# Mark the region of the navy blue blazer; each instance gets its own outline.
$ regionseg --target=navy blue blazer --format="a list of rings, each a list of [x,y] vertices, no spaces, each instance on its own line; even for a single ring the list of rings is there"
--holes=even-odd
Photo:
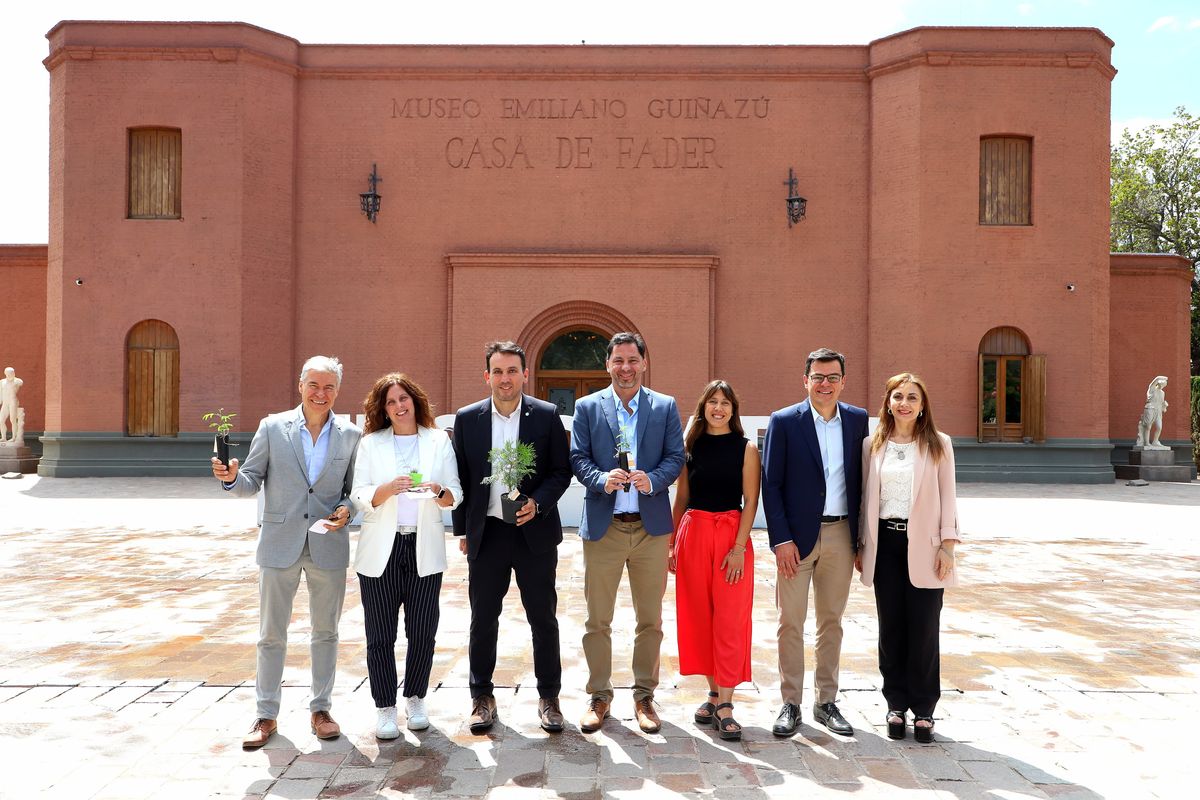
[[[788,541],[795,541],[801,558],[807,557],[815,547],[825,503],[825,476],[810,402],[806,400],[775,412],[771,415],[764,442],[762,498],[770,545],[774,547]],[[857,549],[862,485],[862,441],[868,436],[868,415],[864,409],[839,402],[842,425],[844,463],[850,531],[853,545]]]
[[[533,445],[536,454],[534,474],[522,481],[519,488],[524,495],[534,499],[540,509],[534,518],[519,528],[532,552],[547,552],[556,548],[563,538],[557,503],[570,485],[571,473],[567,455],[567,436],[555,405],[524,394],[521,403],[518,440]],[[490,397],[459,410],[456,415],[453,436],[459,476],[465,498],[452,513],[454,535],[468,537],[468,560],[474,561],[481,545],[491,487],[482,483],[482,479],[491,475],[491,465],[487,458],[492,445],[492,406]]]
[[[573,473],[586,489],[583,517],[579,529],[580,537],[587,541],[599,540],[605,535],[612,520],[617,497],[604,491],[605,478],[608,471],[617,468],[616,443],[618,428],[612,385],[576,401],[569,458]],[[684,464],[683,434],[675,398],[641,387],[636,432],[637,467],[649,475],[653,491],[648,495],[639,495],[639,507],[644,528],[651,535],[668,535],[673,528],[669,488],[677,478]]]

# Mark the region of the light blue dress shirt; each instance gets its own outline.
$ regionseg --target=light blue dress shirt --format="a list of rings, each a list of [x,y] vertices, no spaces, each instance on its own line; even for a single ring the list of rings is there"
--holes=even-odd
[[[298,411],[299,431],[303,445],[308,481],[310,485],[315,484],[325,465],[330,441],[333,416],[332,412],[328,413],[326,422],[319,433],[315,443],[305,427],[305,418],[301,407]]]
[[[640,389],[630,401],[630,411],[626,411],[625,406],[614,390],[613,394],[616,408],[616,417],[619,429],[625,429],[628,433],[631,460],[636,466],[637,446],[636,438],[637,418],[641,394]],[[627,513],[639,513],[640,509],[638,500],[639,494],[638,490],[631,486],[628,492],[619,488],[614,492],[615,500],[614,514]]]
[[[811,414],[814,424],[821,455],[826,487],[825,502],[823,516],[843,516],[848,514],[847,488],[844,459],[843,429],[839,406],[833,418],[827,422],[814,407]]]

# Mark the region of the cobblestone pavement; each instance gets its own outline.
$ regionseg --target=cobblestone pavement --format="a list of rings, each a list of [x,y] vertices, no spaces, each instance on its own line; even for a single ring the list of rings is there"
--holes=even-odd
[[[837,737],[812,724],[809,706],[799,735],[781,741],[769,732],[778,703],[772,559],[765,552],[765,533],[757,530],[754,683],[738,689],[737,716],[746,726],[743,742],[727,743],[689,721],[703,684],[677,675],[672,585],[667,586],[660,704],[665,724],[661,735],[642,735],[633,721],[628,668],[633,621],[626,596],[614,624],[616,715],[599,733],[583,736],[575,725],[584,707],[582,552],[573,530],[560,550],[559,578],[567,732],[550,737],[538,728],[528,633],[514,592],[509,598],[497,678],[500,721],[490,736],[471,736],[462,723],[469,712],[466,648],[468,617],[464,562],[451,543],[430,703],[432,727],[387,744],[374,740],[374,710],[366,683],[362,611],[354,575],[349,582],[333,711],[345,735],[321,742],[310,735],[307,717],[307,599],[297,598],[279,734],[262,751],[242,752],[239,739],[252,722],[256,598],[252,502],[224,497],[204,479],[41,479],[0,482],[0,731],[0,798],[380,797],[599,798],[622,796],[748,798],[788,797],[1125,798],[1193,796],[1200,768],[1186,734],[1200,726],[1200,483],[1085,487],[968,485],[961,488],[963,587],[947,593],[942,642],[944,691],[934,746],[887,740],[875,658],[873,595],[856,581],[846,617],[840,707],[856,729],[854,737]]]

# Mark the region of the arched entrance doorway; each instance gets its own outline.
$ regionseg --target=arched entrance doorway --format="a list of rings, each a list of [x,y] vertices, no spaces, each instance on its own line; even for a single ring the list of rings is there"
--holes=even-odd
[[[177,436],[179,429],[179,399],[180,357],[178,336],[172,326],[160,320],[143,320],[132,327],[127,336],[127,399],[126,432],[128,436]]]
[[[590,328],[577,328],[564,331],[551,338],[538,357],[536,369],[536,396],[555,404],[560,415],[573,415],[575,402],[580,398],[603,388],[611,382],[605,367],[605,353],[609,336]]]
[[[983,442],[1020,442],[1027,439],[1040,442],[1045,440],[1045,356],[1032,354],[1028,338],[1018,328],[1003,326],[989,330],[980,341],[978,381],[978,441]]]

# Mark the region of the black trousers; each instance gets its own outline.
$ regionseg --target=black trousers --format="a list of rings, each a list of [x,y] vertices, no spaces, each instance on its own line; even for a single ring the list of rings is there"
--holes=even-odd
[[[435,647],[435,639],[440,617],[439,597],[443,573],[421,577],[416,573],[415,534],[402,535],[397,532],[387,566],[377,579],[358,574],[364,614],[367,644],[367,662],[371,693],[377,708],[396,706],[397,678],[395,652],[399,610],[403,605],[406,646],[404,697],[423,697],[427,694]]]
[[[481,545],[475,559],[469,562],[469,594],[471,613],[469,644],[470,689],[472,698],[494,694],[493,675],[497,659],[499,620],[511,578],[514,574],[532,634],[534,668],[539,696],[543,698],[557,697],[561,688],[561,669],[556,587],[557,547],[543,552],[531,552],[521,529],[488,515],[486,519]]]
[[[879,624],[879,666],[883,681],[883,692],[889,708],[905,712],[911,709],[917,716],[932,716],[940,695],[940,659],[939,632],[944,590],[915,588],[909,580],[907,532],[889,529],[881,519],[874,586]]]

